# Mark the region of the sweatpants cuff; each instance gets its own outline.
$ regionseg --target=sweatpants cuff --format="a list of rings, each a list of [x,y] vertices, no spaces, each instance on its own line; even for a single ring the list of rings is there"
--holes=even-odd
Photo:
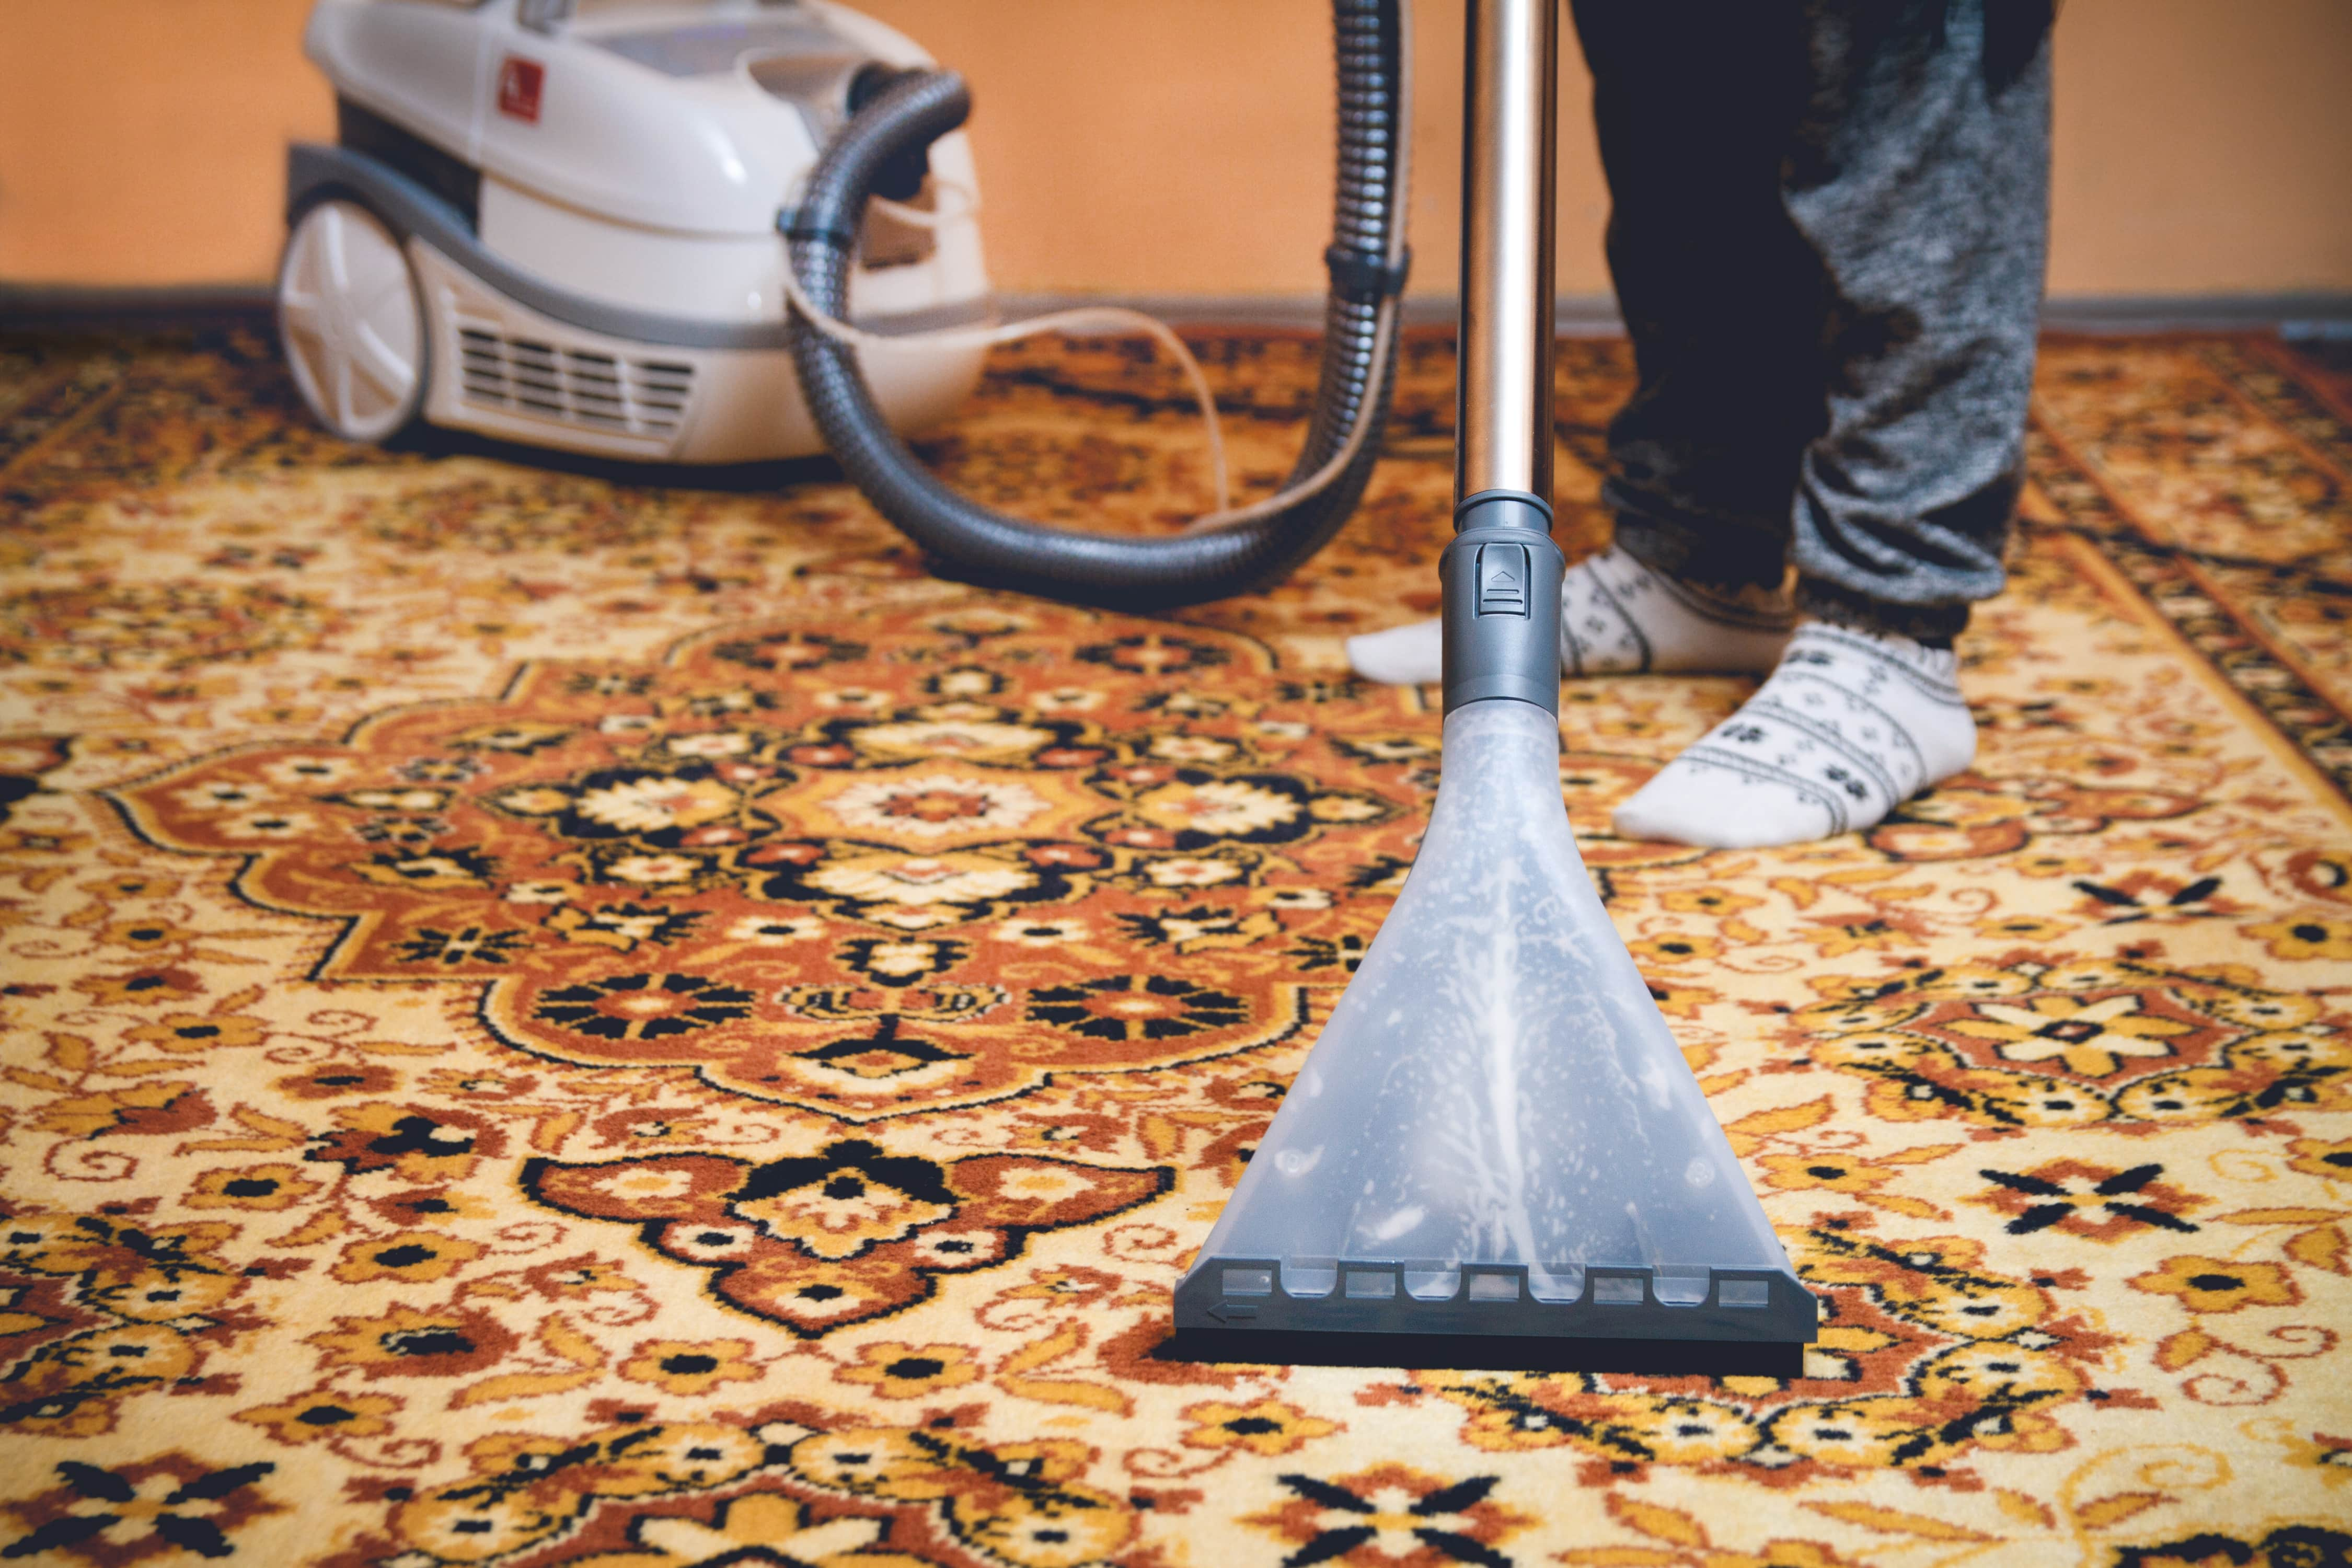
[[[1654,570],[1669,577],[1728,595],[1746,588],[1780,589],[1786,578],[1785,542],[1761,534],[1753,541],[1703,534],[1671,521],[1620,509],[1616,514],[1614,542],[1617,547]]]
[[[1796,589],[1796,605],[1800,614],[1866,633],[1905,637],[1929,647],[1948,649],[1969,623],[1972,605],[1968,602],[1922,605],[1896,604],[1859,594],[1819,579],[1800,574]]]

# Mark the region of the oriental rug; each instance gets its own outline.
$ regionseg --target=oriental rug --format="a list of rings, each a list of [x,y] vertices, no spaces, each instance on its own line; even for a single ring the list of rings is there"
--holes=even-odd
[[[683,477],[436,437],[388,453],[333,442],[304,422],[268,342],[230,329],[194,337],[0,342],[0,1556],[48,1562],[1003,1568],[1560,1563],[1638,1568],[2345,1563],[2352,1538],[2352,421],[2342,384],[2257,339],[2053,340],[2042,363],[2015,583],[1962,642],[1979,763],[1870,833],[1773,853],[1708,853],[1612,838],[1609,809],[1748,689],[1738,679],[1599,679],[1566,691],[1561,781],[1593,875],[1825,1317],[1799,1380],[1197,1366],[1159,1361],[1170,1296],[1410,866],[1440,770],[1434,694],[1351,680],[1342,637],[1432,612],[1450,483],[1450,345],[1413,339],[1385,464],[1343,536],[1279,590],[1156,620],[1073,609],[942,582],[821,463]],[[1204,505],[1204,463],[1181,384],[1138,346],[1094,342],[1011,351],[927,455],[961,489],[1045,521],[1161,531]],[[1201,333],[1245,487],[1279,481],[1313,391],[1311,339]],[[1573,553],[1598,546],[1601,429],[1629,378],[1622,342],[1569,342],[1559,358],[1562,532]]]

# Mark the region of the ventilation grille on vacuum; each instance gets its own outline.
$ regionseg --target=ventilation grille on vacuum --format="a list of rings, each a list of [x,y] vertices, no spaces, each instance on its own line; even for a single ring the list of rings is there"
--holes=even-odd
[[[459,325],[462,395],[471,403],[593,429],[655,437],[675,437],[683,419],[692,387],[693,366],[684,362],[628,358],[505,334],[480,325]]]

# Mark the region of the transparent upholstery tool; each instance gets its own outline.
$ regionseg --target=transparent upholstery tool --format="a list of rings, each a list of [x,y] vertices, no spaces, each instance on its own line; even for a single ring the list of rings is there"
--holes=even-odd
[[[1496,699],[1459,707],[1444,721],[1443,779],[1432,822],[1406,885],[1177,1294],[1178,1328],[1798,1342],[1812,1338],[1813,1303],[1800,1284],[1637,970],[1607,917],[1574,845],[1559,785],[1557,721],[1534,704]]]

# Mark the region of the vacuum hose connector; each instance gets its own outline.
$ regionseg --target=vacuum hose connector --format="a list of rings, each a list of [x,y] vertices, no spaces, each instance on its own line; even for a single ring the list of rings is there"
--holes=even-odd
[[[1557,715],[1559,691],[1559,613],[1564,556],[1550,536],[1551,510],[1532,493],[1489,489],[1467,498],[1455,509],[1456,534],[1440,560],[1443,592],[1443,708],[1445,714],[1470,703],[1501,697],[1528,702]]]
[[[1404,0],[1333,0],[1339,79],[1339,168],[1321,376],[1307,443],[1282,493],[1208,527],[1169,538],[1090,534],[1033,524],[962,498],[938,482],[887,426],[852,351],[795,310],[792,320],[792,351],[804,398],[832,455],[875,507],[950,574],[995,586],[1114,609],[1148,610],[1193,604],[1264,587],[1281,579],[1326,543],[1356,508],[1378,458],[1395,374],[1404,249]],[[962,125],[971,107],[966,84],[950,71],[902,74],[854,115],[824,153],[783,226],[796,279],[814,310],[835,321],[846,315],[848,281],[866,203],[885,168]]]

